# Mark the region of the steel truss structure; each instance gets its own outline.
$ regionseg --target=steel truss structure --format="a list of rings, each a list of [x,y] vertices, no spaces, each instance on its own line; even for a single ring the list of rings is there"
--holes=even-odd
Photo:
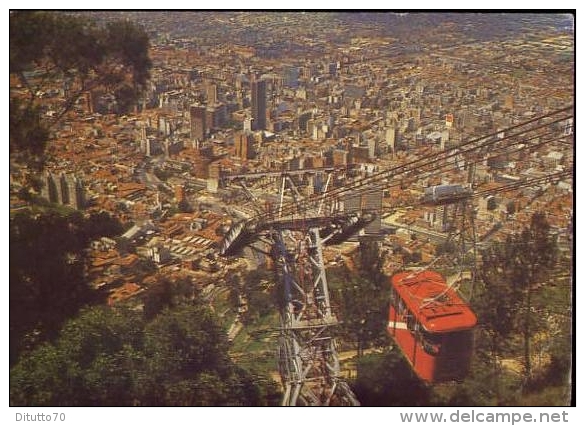
[[[443,225],[443,230],[448,234],[445,243],[448,256],[443,256],[439,258],[436,266],[450,270],[450,280],[449,284],[454,286],[464,299],[468,301],[472,299],[476,273],[476,264],[477,260],[476,247],[476,236],[474,219],[475,215],[475,211],[471,202],[470,197],[453,202],[444,204]],[[467,286],[460,285],[463,280],[467,280]]]
[[[323,256],[323,245],[339,243],[371,222],[378,212],[354,208],[345,212],[342,200],[333,198],[324,203],[318,199],[297,209],[283,209],[284,204],[307,202],[296,183],[302,182],[302,176],[282,173],[278,176],[279,194],[279,203],[276,209],[272,206],[259,222],[243,222],[233,225],[220,250],[223,255],[237,253],[244,245],[253,247],[255,241],[261,240],[270,246],[270,251],[266,253],[271,257],[276,271],[280,324],[278,358],[279,370],[284,390],[282,405],[288,406],[303,405],[313,406],[332,405],[359,405],[358,401],[347,384],[340,375],[340,366],[334,332],[338,322],[331,304]],[[329,184],[339,170],[319,170],[328,175],[321,178],[325,185],[321,192],[326,192]],[[240,184],[251,198],[255,199],[242,181],[247,177],[241,174],[238,178]]]
[[[284,388],[283,405],[359,405],[357,400],[347,385],[340,377],[340,371],[335,342],[332,332],[337,323],[337,319],[332,311],[322,252],[322,242],[319,228],[311,227],[300,231],[277,230],[273,231],[273,257],[279,278],[280,298],[279,368]]]

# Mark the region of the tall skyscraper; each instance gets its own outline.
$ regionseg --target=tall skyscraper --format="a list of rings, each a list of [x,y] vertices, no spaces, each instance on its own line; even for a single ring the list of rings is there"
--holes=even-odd
[[[81,209],[85,207],[85,192],[84,187],[82,181],[73,175],[72,175],[67,178],[67,183],[69,198],[69,203],[73,208],[77,209]]]
[[[266,130],[266,80],[254,80],[251,84],[251,102],[253,123],[252,124],[253,130]]]
[[[43,196],[48,200],[53,203],[57,202],[58,192],[57,184],[51,172],[47,172],[45,176],[45,180],[43,188]]]
[[[244,160],[251,159],[255,158],[254,148],[253,150],[254,137],[252,133],[246,132],[237,132],[234,136],[235,156],[236,156]]]
[[[190,110],[191,140],[204,140],[206,131],[206,107],[202,105],[190,105]]]
[[[207,101],[208,105],[214,105],[216,104],[218,100],[217,95],[217,85],[213,83],[207,83],[205,88],[206,92]]]
[[[298,88],[299,84],[300,69],[296,66],[286,66],[283,71],[283,75],[284,85],[291,88]]]
[[[386,130],[386,143],[389,148],[393,153],[395,152],[396,136],[396,129],[395,127],[391,127],[387,129]]]
[[[86,204],[85,189],[82,181],[74,175],[67,175],[63,172],[56,178],[51,172],[47,172],[45,176],[44,186],[41,194],[52,203],[57,203],[63,205],[69,205],[76,209],[80,209],[84,208]]]
[[[69,204],[69,190],[66,175],[62,172],[59,177],[58,181],[56,182],[57,188],[57,203],[64,205]]]

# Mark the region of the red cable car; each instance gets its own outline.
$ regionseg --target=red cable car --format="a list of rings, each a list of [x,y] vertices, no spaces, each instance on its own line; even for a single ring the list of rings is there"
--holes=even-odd
[[[432,271],[402,272],[394,275],[391,279],[391,299],[387,329],[389,334],[400,348],[418,376],[426,382],[433,383],[455,380],[462,380],[468,372],[473,348],[473,329],[477,322],[477,318],[468,305],[454,290],[448,286],[445,280],[439,273]]]

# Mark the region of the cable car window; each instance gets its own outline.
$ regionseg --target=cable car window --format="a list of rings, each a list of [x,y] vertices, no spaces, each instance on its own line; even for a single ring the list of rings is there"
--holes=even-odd
[[[405,307],[404,303],[400,298],[398,301],[398,311],[399,315],[405,315],[406,308]]]
[[[421,334],[422,345],[425,351],[426,352],[431,355],[437,355],[440,351],[442,344],[442,335],[433,333],[429,333],[423,330]]]
[[[394,307],[398,315],[401,316],[405,315],[406,308],[404,303],[400,296],[393,290],[392,289],[391,296],[391,303]]]
[[[409,312],[405,316],[407,328],[413,333],[418,330],[418,323],[415,317]]]

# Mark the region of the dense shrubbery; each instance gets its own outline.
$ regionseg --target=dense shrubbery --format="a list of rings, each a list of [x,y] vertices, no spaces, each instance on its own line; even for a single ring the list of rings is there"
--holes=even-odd
[[[236,366],[227,355],[228,343],[225,333],[207,306],[196,304],[183,304],[172,309],[166,309],[149,321],[145,321],[141,313],[123,308],[97,307],[83,310],[77,318],[68,321],[54,344],[46,343],[25,356],[10,370],[10,404],[15,405],[56,406],[84,406],[102,405],[129,406],[133,405],[152,406],[199,406],[244,405],[249,406],[276,405],[280,397],[274,382],[265,377],[258,376]]]
[[[64,320],[72,317],[84,305],[100,301],[100,295],[90,289],[85,280],[86,256],[85,251],[91,240],[104,236],[114,237],[122,231],[121,223],[106,212],[94,213],[85,218],[78,212],[63,216],[56,211],[49,209],[35,216],[28,212],[16,214],[10,221],[9,238],[10,250],[9,269],[10,322],[10,365],[15,362],[22,351],[33,347],[38,343],[56,336]]]

